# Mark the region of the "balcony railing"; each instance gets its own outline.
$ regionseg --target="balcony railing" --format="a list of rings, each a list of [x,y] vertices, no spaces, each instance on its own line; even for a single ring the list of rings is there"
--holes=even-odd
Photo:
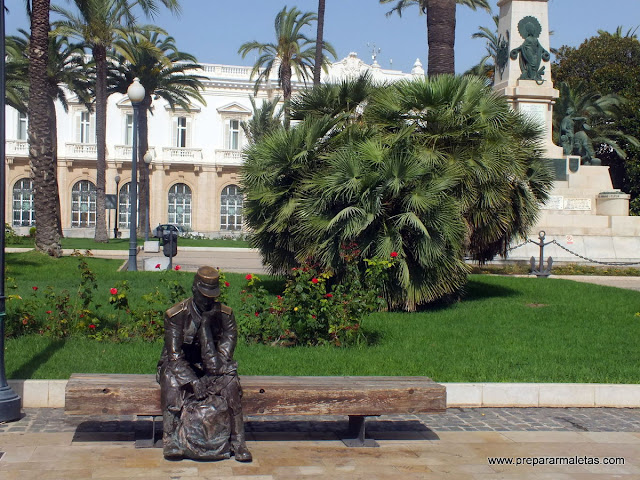
[[[196,148],[187,148],[173,147],[169,148],[165,147],[162,150],[162,160],[166,161],[185,162],[197,161],[202,160],[202,149]]]
[[[242,150],[219,149],[215,151],[215,158],[216,164],[223,165],[240,165],[243,163]]]
[[[115,145],[115,154],[114,158],[122,160],[132,160],[132,145]],[[153,154],[153,158],[157,157],[156,156],[155,151],[155,147],[151,147],[147,150]],[[141,160],[143,159],[138,159]]]
[[[66,143],[66,152],[67,156],[76,158],[80,158],[97,159],[97,144],[81,143]]]
[[[6,155],[23,155],[28,156],[28,142],[25,140],[6,140]]]

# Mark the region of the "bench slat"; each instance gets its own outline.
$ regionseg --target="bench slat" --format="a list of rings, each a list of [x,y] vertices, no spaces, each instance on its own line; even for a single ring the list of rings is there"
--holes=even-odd
[[[243,410],[246,415],[371,415],[397,414],[441,413],[446,410],[446,388],[425,377],[294,377],[272,376],[241,376],[240,380],[244,392],[243,401]],[[146,415],[161,415],[160,398],[160,388],[153,375],[97,374],[72,374],[66,388],[65,412],[69,414]]]

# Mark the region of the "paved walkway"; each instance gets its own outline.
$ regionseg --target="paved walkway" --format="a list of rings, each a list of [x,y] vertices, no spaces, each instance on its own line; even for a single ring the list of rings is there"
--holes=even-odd
[[[381,448],[347,448],[337,439],[347,429],[347,419],[340,417],[249,417],[247,424],[249,446],[255,456],[252,464],[240,464],[232,460],[217,462],[170,462],[163,459],[161,449],[134,449],[134,436],[150,432],[151,422],[130,417],[105,417],[99,421],[86,417],[67,417],[61,409],[27,409],[23,419],[0,426],[0,479],[38,480],[107,478],[112,479],[228,479],[277,480],[306,478],[321,479],[473,479],[477,480],[546,479],[640,479],[640,409],[450,409],[445,415],[384,417],[369,422],[368,433],[379,442]],[[491,465],[487,457],[502,457],[521,465]],[[535,459],[545,465],[526,465]],[[617,465],[603,463],[615,458]]]

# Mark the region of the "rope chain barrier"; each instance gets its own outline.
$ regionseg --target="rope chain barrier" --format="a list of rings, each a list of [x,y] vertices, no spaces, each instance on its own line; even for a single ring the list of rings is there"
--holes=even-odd
[[[567,252],[573,255],[589,262],[602,265],[613,266],[627,266],[640,265],[640,262],[606,262],[595,260],[577,253],[560,244],[560,243],[555,240],[548,242],[556,245]],[[509,252],[516,249],[521,247],[529,243],[538,244],[530,239],[528,239],[520,244],[510,248],[507,251]]]

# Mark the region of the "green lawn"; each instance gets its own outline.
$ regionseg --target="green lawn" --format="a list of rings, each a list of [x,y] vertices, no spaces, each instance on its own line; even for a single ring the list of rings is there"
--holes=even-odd
[[[62,248],[66,249],[91,250],[128,250],[129,246],[129,239],[110,239],[108,243],[95,242],[92,238],[63,238],[61,242]],[[196,239],[178,238],[178,246],[201,247],[220,247],[243,248],[249,248],[249,242],[245,240],[221,239]],[[8,239],[7,247],[33,247],[33,240],[28,237],[17,237],[13,239]],[[137,245],[143,245],[144,239],[137,239]]]
[[[442,382],[537,382],[640,383],[640,350],[637,345],[640,334],[640,292],[554,279],[520,278],[472,274],[464,301],[451,306],[418,313],[377,313],[368,317],[364,325],[372,341],[371,345],[349,348],[278,348],[240,343],[236,352],[241,374],[270,375],[425,375]],[[9,378],[66,378],[73,372],[153,373],[162,345],[140,341],[121,344],[101,343],[84,339],[56,340],[35,336],[6,340],[6,370]],[[8,255],[8,275],[15,279],[18,288],[7,291],[28,294],[32,285],[45,286],[47,280],[70,289],[76,284],[77,260],[73,258],[53,259],[30,253]],[[149,291],[151,278],[163,274],[151,272],[114,272],[120,262],[89,258],[100,284],[100,299],[106,302],[109,287],[119,279],[127,278],[138,296]],[[227,274],[231,285],[229,305],[237,309],[243,274]],[[168,272],[187,287],[194,273]],[[275,293],[282,282],[274,280],[267,284]]]

